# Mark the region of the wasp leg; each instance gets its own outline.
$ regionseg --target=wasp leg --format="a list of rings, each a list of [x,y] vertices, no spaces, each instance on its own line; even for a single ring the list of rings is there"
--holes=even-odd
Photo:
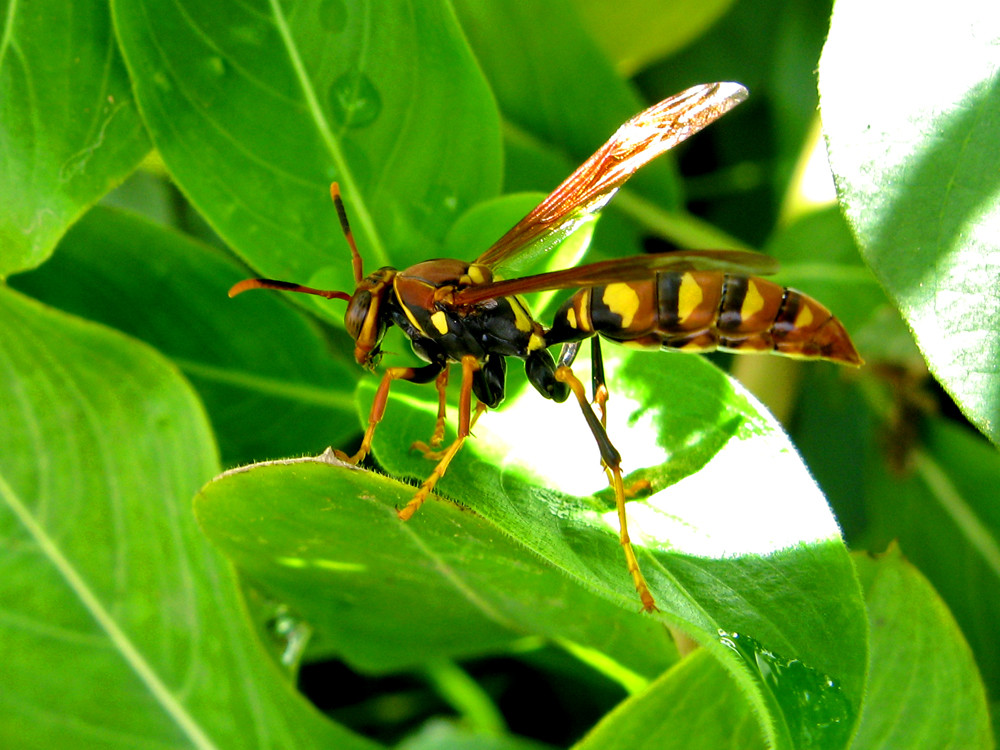
[[[343,461],[353,464],[358,464],[365,458],[370,451],[373,437],[376,427],[383,417],[387,403],[390,386],[394,380],[405,380],[416,383],[426,383],[440,375],[445,363],[432,363],[419,368],[405,367],[398,367],[388,368],[384,373],[371,408],[367,427],[359,450],[352,457],[341,451],[335,451],[336,457]]]
[[[576,397],[588,425],[597,442],[609,481],[615,495],[617,512],[620,526],[620,541],[624,551],[627,565],[644,610],[648,612],[656,610],[655,602],[642,573],[628,534],[627,527],[625,501],[626,497],[620,466],[620,455],[611,442],[604,427],[598,418],[587,399],[584,386],[568,366],[560,366],[555,373],[557,379],[568,384]]]
[[[606,386],[603,359],[599,338],[595,335],[591,340],[592,382],[593,403],[597,406],[600,414],[601,423],[606,429],[607,421],[607,413],[606,406],[609,396],[609,392]]]
[[[440,478],[444,476],[451,461],[461,448],[465,439],[470,433],[471,425],[487,407],[483,403],[478,403],[474,418],[471,410],[473,376],[480,366],[473,355],[464,355],[462,359],[462,378],[459,402],[459,416],[458,435],[455,441],[441,453],[441,459],[430,476],[423,483],[415,495],[397,514],[401,520],[408,520],[421,506]]]
[[[437,377],[435,384],[438,394],[438,410],[434,432],[429,442],[415,441],[411,446],[411,450],[419,450],[425,458],[440,458],[438,449],[442,444],[445,432],[446,412],[446,389],[449,377],[449,368],[445,367]]]

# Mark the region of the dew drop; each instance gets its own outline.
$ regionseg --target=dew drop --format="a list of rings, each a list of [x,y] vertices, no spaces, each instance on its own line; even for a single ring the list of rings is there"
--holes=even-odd
[[[272,616],[266,621],[266,629],[280,650],[280,660],[283,666],[290,668],[296,668],[312,632],[311,627],[304,621],[294,616],[286,605],[277,605]]]
[[[773,693],[781,707],[796,746],[804,748],[823,747],[839,747],[849,736],[852,725],[852,709],[838,682],[797,659],[784,658],[765,648],[751,636],[735,632],[730,633],[720,629],[718,633],[719,642],[740,656],[757,676],[765,687]]]
[[[206,63],[208,71],[213,75],[219,77],[223,76],[226,71],[226,65],[222,58],[217,56],[212,56],[207,59]]]
[[[338,125],[347,128],[357,128],[367,126],[376,120],[381,112],[382,104],[379,93],[369,78],[361,72],[351,72],[340,77],[331,86],[329,92],[329,103],[331,114]]]
[[[319,22],[324,31],[334,34],[339,34],[344,30],[347,24],[348,13],[346,5],[343,0],[323,0],[318,9]]]

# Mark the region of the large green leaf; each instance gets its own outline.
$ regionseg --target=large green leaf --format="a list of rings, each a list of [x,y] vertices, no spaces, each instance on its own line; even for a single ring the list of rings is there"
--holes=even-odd
[[[434,249],[459,211],[497,191],[500,177],[500,144],[498,120],[492,98],[446,3],[302,2],[291,6],[272,0],[235,4],[220,0],[177,2],[124,0],[112,3],[117,31],[145,123],[173,178],[221,236],[264,275],[309,283],[316,275],[335,288],[353,288],[347,252],[327,191],[332,179],[341,183],[357,239],[370,269],[391,262],[401,265],[435,255]]]
[[[994,747],[985,693],[970,650],[954,620],[934,590],[917,570],[907,563],[897,549],[876,560],[858,555],[854,558],[865,590],[871,626],[871,664],[860,726],[852,746],[858,750],[893,747],[934,750],[970,750]]]
[[[4,287],[0,291],[0,396],[0,535],[5,542],[0,564],[0,661],[3,665],[3,689],[0,693],[0,745],[13,748],[286,747],[370,747],[322,717],[293,692],[284,675],[266,658],[245,617],[229,567],[206,545],[194,522],[189,499],[200,484],[217,469],[215,449],[201,406],[171,365],[148,347],[102,327],[51,310]]]
[[[226,465],[312,452],[330,444],[339,445],[358,431],[352,392],[360,370],[350,358],[350,345],[338,339],[343,356],[335,360],[324,337],[278,295],[260,293],[229,300],[225,291],[248,272],[216,250],[184,239],[175,233],[125,213],[98,207],[85,216],[65,237],[55,258],[34,272],[17,277],[14,285],[55,306],[109,325],[148,342],[172,358],[197,387],[212,420]]]
[[[1000,228],[1000,144],[995,136],[1000,118],[1000,90],[995,41],[1000,32],[1000,15],[996,2],[964,0],[948,5],[946,12],[926,6],[914,8],[889,1],[845,0],[837,4],[821,66],[822,115],[840,198],[866,260],[903,314],[931,370],[965,413],[995,444],[1000,440],[1000,293],[995,282],[998,253],[995,240]]]
[[[795,684],[769,684],[753,655],[728,648],[718,632],[740,633],[771,652],[802,661],[818,679],[827,674],[838,682],[847,727],[860,699],[865,662],[865,617],[850,563],[824,500],[781,433],[745,393],[701,359],[676,355],[668,360],[639,355],[609,370],[614,388],[609,429],[629,468],[652,482],[657,494],[629,504],[630,529],[651,587],[664,614],[643,618],[623,561],[607,493],[589,500],[562,494],[590,495],[605,484],[595,447],[574,406],[546,402],[529,389],[478,422],[474,444],[454,462],[440,489],[469,509],[433,500],[405,525],[391,511],[412,496],[412,487],[373,473],[321,462],[263,466],[227,476],[204,488],[197,510],[205,530],[250,576],[340,640],[344,657],[385,669],[437,654],[463,655],[496,648],[518,632],[539,632],[603,651],[639,672],[635,655],[662,652],[662,634],[642,628],[663,615],[707,647],[740,679],[770,737],[784,748],[798,741]],[[374,442],[377,459],[396,476],[426,477],[430,465],[409,451],[410,442],[429,437],[436,405],[413,396],[421,391],[401,383]],[[632,635],[615,644],[606,638],[623,627]],[[361,410],[366,412],[373,386],[362,388]],[[405,622],[391,616],[398,611],[414,612]]]
[[[133,169],[149,148],[112,33],[107,4],[99,0],[19,2],[12,0],[3,4],[3,23],[0,43],[0,278],[39,265],[49,256],[62,234],[82,212]]]

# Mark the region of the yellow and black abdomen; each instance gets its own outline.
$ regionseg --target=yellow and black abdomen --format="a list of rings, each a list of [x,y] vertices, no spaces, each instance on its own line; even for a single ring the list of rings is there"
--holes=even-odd
[[[721,350],[743,353],[770,352],[792,357],[825,359],[860,366],[861,360],[841,323],[819,302],[797,291],[758,277],[711,271],[659,272],[650,280],[619,283],[579,290],[558,311],[547,339],[550,344],[579,340],[597,334],[607,339],[632,347],[703,352]]]

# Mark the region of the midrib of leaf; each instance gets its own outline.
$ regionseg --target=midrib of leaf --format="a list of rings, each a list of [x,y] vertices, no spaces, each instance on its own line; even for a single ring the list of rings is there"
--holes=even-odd
[[[0,476],[0,495],[16,517],[38,545],[40,549],[105,633],[118,651],[163,708],[198,749],[213,750],[217,747],[198,725],[194,718],[176,699],[130,639],[118,625],[87,584],[2,476]]]
[[[296,383],[265,376],[261,376],[232,370],[186,359],[173,360],[185,373],[211,381],[239,387],[247,390],[276,396],[312,405],[325,406],[342,409],[354,409],[353,392],[347,394],[318,386]]]
[[[279,0],[269,0],[275,24],[283,41],[290,60],[306,100],[307,107],[336,165],[342,181],[350,186],[352,194],[350,198],[352,227],[359,227],[366,238],[365,245],[368,251],[377,257],[377,266],[387,265],[389,261],[385,248],[366,203],[356,188],[356,181],[351,172],[343,153],[323,112],[296,45]]]
[[[946,473],[930,455],[921,450],[915,450],[913,456],[915,468],[940,506],[945,511],[960,530],[965,539],[976,549],[995,577],[1000,580],[1000,546],[952,482]]]
[[[5,22],[3,37],[0,40],[0,69],[2,69],[11,41],[13,34],[14,23],[17,15],[18,4],[18,0],[9,0]]]
[[[443,577],[447,580],[473,605],[495,622],[515,632],[520,632],[521,628],[517,623],[508,619],[481,597],[457,575],[454,569],[430,548],[412,528],[409,524],[401,523],[400,526],[409,537],[415,546],[419,549],[432,561]]]

